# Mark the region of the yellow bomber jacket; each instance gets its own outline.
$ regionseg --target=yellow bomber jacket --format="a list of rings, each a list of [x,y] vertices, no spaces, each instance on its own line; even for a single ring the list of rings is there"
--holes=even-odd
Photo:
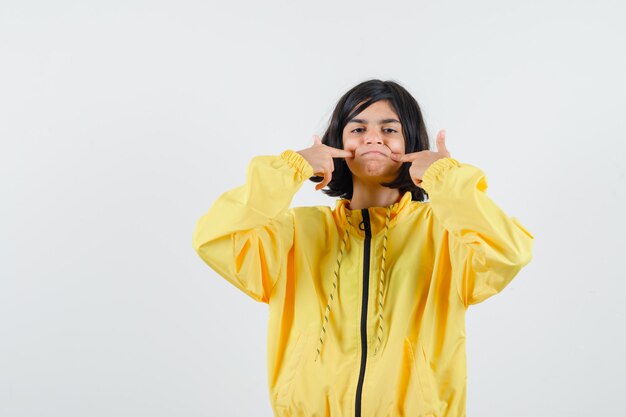
[[[479,303],[502,290],[531,259],[533,236],[516,218],[507,216],[487,195],[486,175],[478,168],[449,157],[437,160],[424,173],[422,185],[429,197],[427,202],[413,201],[409,191],[391,206],[351,210],[347,199],[337,199],[334,210],[327,206],[289,207],[295,193],[313,173],[313,167],[298,153],[289,149],[278,155],[255,156],[249,163],[245,184],[223,193],[197,222],[192,239],[193,248],[213,270],[256,301],[268,303],[267,364],[270,403],[275,416],[390,417],[394,416],[462,417],[466,415],[466,347],[465,312],[470,305]]]

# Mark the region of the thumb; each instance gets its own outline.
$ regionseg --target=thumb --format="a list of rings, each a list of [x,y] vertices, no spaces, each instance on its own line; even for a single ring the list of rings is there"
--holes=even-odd
[[[444,129],[440,130],[438,134],[436,143],[437,147],[437,151],[449,157],[450,155],[445,143],[445,137],[446,133]]]

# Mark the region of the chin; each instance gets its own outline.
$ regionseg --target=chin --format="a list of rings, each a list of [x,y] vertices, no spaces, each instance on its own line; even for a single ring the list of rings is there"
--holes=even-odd
[[[372,171],[364,172],[360,171],[356,172],[352,171],[353,178],[359,178],[359,179],[377,183],[384,182],[391,182],[396,179],[399,172],[391,172],[388,170],[383,170],[379,171]]]
[[[348,166],[351,172],[356,174],[361,177],[387,177],[392,176],[395,178],[400,171],[401,167],[394,166],[384,161],[367,161],[366,163],[356,164],[349,164]]]

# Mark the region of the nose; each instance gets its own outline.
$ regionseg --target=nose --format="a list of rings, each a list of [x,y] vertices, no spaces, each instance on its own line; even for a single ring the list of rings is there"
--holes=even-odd
[[[365,138],[365,143],[368,144],[381,144],[384,142],[383,141],[379,134],[375,132],[368,132],[367,136]]]

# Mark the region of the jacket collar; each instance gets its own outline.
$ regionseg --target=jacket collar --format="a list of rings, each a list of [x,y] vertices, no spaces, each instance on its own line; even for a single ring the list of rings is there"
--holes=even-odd
[[[370,219],[372,234],[375,235],[385,228],[385,220],[388,210],[390,215],[389,225],[391,226],[403,215],[410,211],[412,199],[412,192],[406,191],[398,201],[388,206],[382,207],[369,207],[368,210]],[[364,235],[364,230],[359,226],[363,219],[362,209],[349,209],[350,200],[346,199],[340,199],[336,201],[336,206],[333,212],[333,216],[342,231],[349,225],[347,217],[350,216],[354,231],[358,234]]]

